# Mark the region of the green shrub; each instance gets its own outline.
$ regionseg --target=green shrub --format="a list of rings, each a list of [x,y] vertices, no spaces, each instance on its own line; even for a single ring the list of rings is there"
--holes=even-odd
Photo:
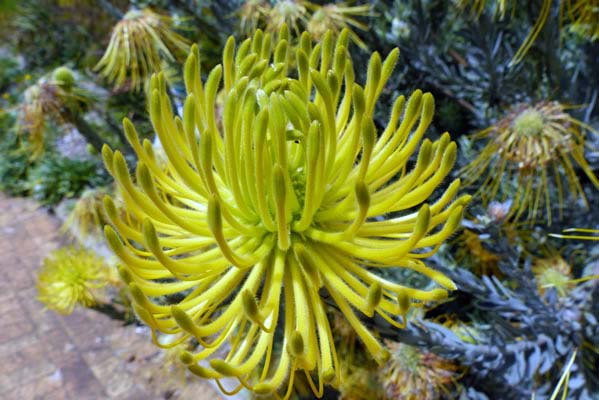
[[[14,124],[14,118],[9,113],[0,113],[0,191],[15,196],[24,195],[28,193],[27,178],[28,170],[30,166],[30,162],[27,152],[23,149],[19,148],[19,139],[12,128]]]
[[[55,205],[63,199],[75,197],[79,195],[85,188],[99,186],[107,184],[108,180],[108,176],[102,167],[100,163],[95,160],[78,160],[67,158],[51,154],[47,154],[29,174],[29,183],[33,197],[45,205]]]

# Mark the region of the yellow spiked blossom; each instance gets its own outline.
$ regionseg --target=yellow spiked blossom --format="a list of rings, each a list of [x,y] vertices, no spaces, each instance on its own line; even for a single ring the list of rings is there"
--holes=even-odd
[[[283,26],[288,26],[295,34],[299,36],[301,26],[306,24],[309,15],[309,11],[306,6],[304,0],[277,0],[270,9],[267,15],[267,20],[266,29],[268,32],[275,33],[279,31]]]
[[[370,15],[370,4],[351,6],[346,2],[331,3],[320,6],[308,3],[308,7],[312,9],[313,13],[308,22],[306,28],[315,40],[320,40],[328,30],[332,30],[335,34],[339,34],[342,30],[351,26],[363,30],[367,30],[369,26],[355,18],[360,16],[364,17]],[[357,34],[350,30],[351,39],[361,48],[366,49],[367,47]]]
[[[564,297],[568,292],[574,286],[571,282],[572,278],[571,269],[570,265],[558,254],[555,254],[547,258],[541,258],[535,259],[532,267],[532,271],[534,274],[537,282],[539,294],[543,295],[547,288],[555,287],[559,296]]]
[[[109,267],[97,256],[92,252],[84,249],[70,246],[56,250],[45,259],[38,275],[37,287],[38,291],[38,298],[47,308],[62,314],[70,314],[76,305],[81,305],[85,307],[90,307],[95,305],[101,289],[109,284],[111,276]]]
[[[245,0],[237,12],[239,19],[239,28],[241,32],[248,36],[249,36],[258,29],[259,24],[270,12],[272,8],[270,4],[267,0]]]
[[[303,0],[276,0],[272,6],[265,0],[251,0],[244,3],[238,11],[241,31],[247,34],[254,32],[261,21],[265,20],[266,32],[277,33],[285,23],[299,38],[302,27],[310,34],[313,40],[321,40],[330,29],[336,36],[344,29],[349,29],[351,40],[365,50],[366,45],[351,28],[357,28],[363,30],[368,29],[368,25],[360,21],[357,17],[365,17],[371,14],[370,5],[351,6],[348,2],[334,2],[322,4],[316,4]]]
[[[482,181],[478,189],[487,202],[496,198],[503,181],[516,186],[511,209],[506,218],[516,221],[526,212],[529,221],[534,221],[544,205],[548,223],[551,224],[552,218],[551,202],[553,197],[551,191],[554,186],[556,190],[561,214],[564,201],[564,191],[574,199],[579,198],[586,204],[586,197],[575,170],[576,163],[598,189],[599,182],[584,157],[586,131],[593,131],[591,127],[567,114],[566,107],[558,102],[541,102],[534,105],[524,104],[517,105],[502,119],[494,125],[474,135],[473,140],[488,140],[476,159],[462,170],[467,186]]]
[[[173,30],[174,21],[171,17],[157,13],[148,8],[140,9],[133,9],[128,11],[113,29],[107,49],[95,68],[119,89],[127,84],[135,90],[140,89],[145,80],[153,73],[161,71],[162,59],[173,62],[189,51],[189,42]]]
[[[127,218],[121,218],[109,196],[104,203],[111,224],[105,227],[106,239],[121,262],[120,273],[129,286],[138,316],[153,329],[155,343],[163,348],[194,339],[198,349],[180,354],[190,371],[203,378],[215,379],[225,393],[234,393],[244,387],[260,395],[290,397],[296,372],[303,371],[315,395],[322,396],[324,383],[337,385],[341,370],[322,294],[338,307],[374,359],[381,364],[389,356],[383,345],[361,320],[377,315],[399,328],[404,327],[410,306],[447,298],[447,291],[457,288],[451,280],[422,262],[456,231],[470,196],[456,197],[460,182],[455,179],[434,203],[426,201],[448,175],[456,158],[456,146],[447,133],[434,143],[423,137],[435,113],[432,95],[416,90],[407,101],[402,95],[395,102],[387,126],[378,132],[373,117],[376,102],[399,57],[396,49],[383,60],[377,52],[371,58],[364,87],[355,82],[352,61],[348,53],[349,31],[343,31],[335,42],[330,31],[317,45],[304,32],[295,53],[289,50],[289,32],[284,25],[276,42],[260,30],[237,46],[231,37],[224,48],[222,64],[210,71],[205,82],[200,81],[200,54],[194,45],[183,68],[187,94],[181,118],[173,113],[162,74],[155,75],[151,81],[150,117],[167,159],[162,167],[149,140],[141,143],[131,121],[124,119],[124,130],[139,159],[133,179],[122,154],[105,146],[102,157],[123,198]],[[381,277],[376,271],[388,268],[409,268],[430,278],[437,285],[428,290],[413,289]],[[224,105],[221,113],[215,111],[217,94],[222,86]],[[239,381],[238,387],[223,387],[220,380],[226,377]],[[159,342],[157,332],[177,337],[167,344]],[[178,293],[178,303],[167,305],[160,299]],[[408,162],[414,155],[416,163],[409,169]]]

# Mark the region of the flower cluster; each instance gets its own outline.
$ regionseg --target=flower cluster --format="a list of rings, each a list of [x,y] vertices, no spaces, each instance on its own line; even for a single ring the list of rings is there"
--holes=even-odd
[[[425,202],[449,174],[456,156],[456,146],[447,133],[434,142],[423,138],[435,112],[432,94],[416,91],[408,98],[396,98],[387,126],[378,132],[373,117],[377,100],[398,60],[398,50],[392,51],[384,61],[377,52],[370,59],[365,86],[355,83],[354,67],[348,53],[349,32],[345,29],[335,42],[330,31],[315,45],[307,32],[302,34],[296,51],[290,52],[288,29],[284,25],[276,42],[260,30],[237,47],[232,37],[224,48],[222,65],[216,66],[202,83],[198,48],[194,45],[183,69],[187,93],[182,118],[174,114],[162,74],[151,78],[150,117],[165,155],[160,161],[149,141],[140,142],[132,122],[124,120],[124,130],[139,159],[133,180],[122,154],[105,147],[102,152],[108,170],[115,178],[127,215],[123,218],[109,197],[104,202],[110,225],[105,228],[106,239],[122,263],[120,274],[129,286],[138,316],[153,329],[156,344],[165,348],[192,339],[200,344],[195,352],[183,352],[180,357],[194,374],[219,381],[224,377],[235,377],[242,386],[260,394],[278,393],[287,381],[286,398],[290,395],[296,371],[304,371],[314,393],[322,396],[324,383],[336,384],[340,377],[339,362],[324,302],[335,303],[371,355],[381,364],[388,356],[386,349],[361,320],[376,315],[401,328],[411,307],[445,298],[456,287],[451,280],[423,263],[458,227],[469,196],[456,197],[461,181],[455,179],[433,204]],[[387,268],[409,268],[429,278],[440,286],[429,290],[414,289],[381,277],[376,271]],[[155,332],[176,336],[176,340],[161,343]],[[222,109],[215,104],[220,87],[224,96]],[[164,296],[177,299],[176,304],[164,305]]]
[[[570,265],[558,254],[555,254],[547,258],[541,258],[535,259],[532,268],[532,272],[534,273],[540,295],[544,295],[547,288],[555,287],[558,295],[564,297],[573,286],[571,269]]]
[[[245,2],[239,10],[240,25],[241,31],[251,35],[259,27],[261,21],[265,22],[266,31],[273,33],[278,32],[283,25],[287,25],[291,30],[299,35],[302,27],[316,40],[321,40],[327,31],[331,30],[335,34],[339,34],[343,29],[352,27],[365,30],[369,27],[357,18],[370,16],[370,4],[352,6],[345,2],[337,2],[320,5],[303,0],[276,0],[272,6],[267,0],[250,0]],[[350,36],[353,41],[362,48],[366,48],[366,44],[350,29]]]
[[[383,372],[384,376],[383,382],[387,399],[410,400],[414,399],[433,400],[441,398],[444,393],[450,393],[450,388],[460,376],[460,367],[432,353],[421,352],[418,348],[401,343],[393,342],[387,342],[392,355]]]
[[[162,57],[169,61],[175,61],[178,55],[187,53],[189,49],[188,41],[173,30],[173,21],[171,17],[159,14],[147,8],[140,10],[134,9],[126,13],[113,29],[109,44],[103,56],[94,69],[98,71],[117,87],[123,87],[129,78],[132,89],[139,89],[146,79],[153,73],[162,70]]]
[[[584,134],[590,127],[569,115],[564,105],[557,102],[541,102],[534,105],[522,104],[517,105],[502,119],[494,125],[474,135],[474,140],[487,139],[487,143],[476,159],[463,169],[462,173],[468,186],[483,180],[478,190],[487,202],[496,198],[504,181],[517,187],[514,194],[509,187],[504,192],[513,196],[511,208],[507,218],[517,220],[527,211],[529,220],[534,220],[544,204],[548,221],[551,225],[552,214],[550,186],[555,182],[560,210],[563,206],[565,187],[573,198],[580,198],[586,203],[585,195],[574,168],[575,163],[580,167],[595,186],[599,189],[599,181],[584,158],[585,142]]]
[[[19,132],[26,133],[28,141],[31,146],[31,159],[37,159],[43,154],[45,147],[45,127],[50,120],[60,125],[71,123],[76,117],[77,113],[87,108],[93,101],[90,94],[86,91],[76,86],[76,80],[72,71],[65,67],[58,67],[51,75],[41,77],[37,82],[26,89],[21,103],[19,107]]]
[[[47,308],[63,314],[70,314],[78,303],[86,308],[96,305],[97,290],[107,285],[110,280],[110,271],[108,266],[92,252],[79,248],[67,247],[56,250],[45,259],[39,272],[37,285],[38,293],[38,298]]]

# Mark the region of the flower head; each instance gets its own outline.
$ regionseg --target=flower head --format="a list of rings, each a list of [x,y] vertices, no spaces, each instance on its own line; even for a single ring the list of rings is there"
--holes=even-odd
[[[259,24],[270,12],[272,7],[267,0],[247,0],[242,4],[237,13],[239,19],[240,31],[249,36],[258,29]]]
[[[76,80],[72,71],[64,67],[59,67],[49,76],[41,77],[37,82],[26,89],[23,96],[23,100],[20,105],[19,120],[19,131],[27,133],[29,142],[32,146],[32,159],[38,158],[43,153],[45,146],[45,127],[49,120],[62,125],[70,123],[76,118],[77,112],[85,109],[94,101],[88,92],[75,86]]]
[[[286,24],[294,33],[299,34],[300,32],[300,24],[304,25],[306,23],[309,12],[304,3],[304,0],[277,0],[269,11],[267,17],[267,31],[272,32],[278,32]]]
[[[175,61],[177,57],[188,52],[189,45],[186,39],[173,31],[173,21],[171,17],[159,14],[147,8],[140,10],[134,9],[126,13],[113,29],[109,44],[103,56],[95,67],[103,75],[117,87],[123,87],[129,77],[131,87],[136,90],[140,88],[147,77],[153,73],[161,70],[161,62],[163,57],[170,61]]]
[[[535,220],[544,203],[549,225],[552,221],[550,183],[555,181],[560,209],[563,205],[565,188],[569,191],[573,198],[580,198],[586,202],[586,198],[574,169],[575,163],[581,168],[595,186],[599,188],[599,182],[584,157],[585,138],[584,133],[591,128],[568,114],[564,106],[557,102],[542,102],[534,105],[522,104],[516,106],[502,119],[496,124],[476,134],[473,139],[488,139],[487,143],[476,159],[462,171],[468,185],[474,184],[482,178],[483,182],[479,190],[487,201],[495,199],[503,182],[516,185],[516,194],[506,191],[514,196],[508,218],[517,220],[527,211],[529,220]]]
[[[350,6],[345,2],[327,4],[320,6],[313,6],[314,11],[307,24],[306,29],[314,39],[319,40],[325,35],[327,31],[331,30],[337,35],[340,31],[351,26],[364,30],[369,27],[354,17],[367,16],[370,14],[370,5]],[[350,31],[350,35],[353,41],[364,50],[367,46],[354,32]]]
[[[78,303],[87,308],[96,304],[96,297],[95,292],[109,283],[111,273],[105,263],[92,252],[84,249],[72,247],[66,247],[54,251],[45,259],[39,272],[37,285],[38,291],[38,298],[47,308],[63,314],[70,314]]]
[[[414,399],[433,400],[442,398],[442,394],[448,391],[448,387],[453,385],[460,374],[460,368],[451,362],[439,357],[432,353],[421,352],[418,348],[401,343],[387,341],[388,346],[392,354],[382,373],[384,377],[382,379],[388,399],[410,400]]]
[[[379,133],[373,119],[375,104],[398,59],[397,49],[383,61],[377,52],[371,56],[365,87],[355,82],[352,61],[347,52],[349,33],[345,29],[335,43],[330,32],[315,46],[307,33],[302,34],[299,48],[291,54],[286,26],[275,43],[262,30],[236,48],[232,37],[225,46],[222,64],[213,69],[204,83],[200,79],[198,48],[194,45],[183,70],[188,94],[181,118],[174,116],[161,74],[152,78],[150,117],[167,158],[164,168],[158,164],[150,141],[140,143],[134,126],[125,119],[124,130],[139,158],[134,182],[121,153],[104,148],[103,157],[123,197],[128,218],[120,219],[110,198],[106,198],[106,210],[112,224],[104,229],[108,242],[122,262],[121,275],[129,285],[139,317],[155,331],[178,336],[175,344],[193,338],[200,344],[198,351],[180,355],[193,373],[206,378],[236,377],[240,384],[260,394],[278,392],[286,381],[290,395],[296,371],[303,370],[315,394],[322,395],[324,382],[335,383],[339,378],[339,364],[322,294],[336,304],[374,359],[383,363],[388,352],[360,319],[377,314],[399,328],[406,325],[406,314],[412,305],[444,298],[455,286],[451,280],[421,262],[458,228],[468,195],[455,199],[460,180],[453,181],[438,200],[430,205],[425,202],[449,173],[456,156],[456,146],[445,133],[437,142],[422,139],[434,113],[433,96],[417,91],[407,100],[402,96],[396,100],[387,127]],[[410,268],[428,277],[440,286],[429,290],[412,289],[377,275],[381,268]],[[222,81],[224,93],[223,117],[216,119],[215,102]],[[181,300],[173,306],[158,302],[158,297],[178,293]],[[225,357],[201,363],[223,346],[229,340]],[[277,330],[282,333],[280,352],[272,352]],[[407,168],[408,159],[417,153],[414,168]]]
[[[554,286],[560,296],[565,296],[567,293],[573,286],[573,284],[569,282],[572,280],[571,269],[570,265],[558,254],[556,254],[548,258],[543,258],[535,259],[532,267],[532,271],[534,274],[537,281],[539,293],[543,295],[546,289]]]

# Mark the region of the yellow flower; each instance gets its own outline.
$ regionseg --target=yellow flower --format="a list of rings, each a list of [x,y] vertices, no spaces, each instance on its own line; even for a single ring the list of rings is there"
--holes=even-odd
[[[450,391],[449,388],[453,386],[460,375],[460,367],[447,360],[430,353],[425,353],[414,347],[401,343],[386,341],[391,353],[391,358],[381,372],[383,384],[388,399],[407,400],[435,400],[443,398],[443,394],[455,394],[455,390]]]
[[[231,37],[224,48],[223,63],[212,70],[205,82],[201,82],[198,49],[194,45],[183,70],[187,94],[182,118],[173,115],[163,76],[153,76],[149,114],[167,159],[162,168],[149,141],[140,142],[132,122],[124,120],[124,130],[139,159],[133,181],[122,154],[105,147],[102,153],[108,170],[115,178],[129,217],[122,220],[109,197],[105,209],[112,225],[104,228],[109,245],[122,262],[121,275],[130,287],[136,312],[153,330],[177,336],[176,344],[194,338],[200,345],[196,352],[183,352],[181,357],[193,373],[205,378],[235,377],[240,383],[232,392],[245,387],[259,394],[291,393],[296,371],[304,371],[314,393],[321,397],[324,383],[337,384],[341,370],[321,293],[328,293],[373,358],[382,363],[389,354],[360,318],[378,315],[397,327],[404,327],[409,307],[444,298],[456,287],[450,279],[422,263],[458,228],[469,195],[455,199],[460,180],[453,181],[436,203],[424,203],[448,175],[456,158],[456,146],[446,133],[434,143],[423,137],[435,111],[432,94],[415,91],[407,102],[403,95],[396,100],[386,128],[378,133],[373,118],[376,102],[396,63],[399,51],[393,50],[384,61],[376,52],[371,57],[365,87],[355,82],[352,61],[347,52],[349,32],[345,29],[334,43],[331,31],[314,47],[308,33],[303,33],[296,53],[289,53],[288,29],[284,26],[276,43],[260,30],[237,48]],[[376,271],[385,268],[408,268],[425,275],[441,286],[430,290],[413,289],[380,277]],[[176,305],[163,305],[159,297],[177,293],[181,299]],[[223,112],[215,113],[215,101],[223,80]],[[413,167],[406,165],[421,145]],[[281,336],[281,351],[272,351]]]
[[[272,33],[277,32],[286,24],[292,31],[299,36],[300,30],[300,24],[305,25],[309,16],[309,12],[305,5],[306,2],[302,0],[277,0],[269,11],[267,17],[267,23],[266,30]]]
[[[123,86],[130,78],[130,86],[135,90],[140,89],[145,79],[153,73],[161,70],[161,61],[163,57],[171,62],[176,60],[179,56],[188,52],[189,44],[186,39],[172,30],[173,21],[171,17],[159,14],[147,8],[142,10],[135,9],[126,13],[113,29],[109,44],[103,56],[95,68],[118,88]]]
[[[36,159],[45,151],[45,131],[46,123],[50,120],[61,125],[70,123],[80,118],[77,113],[93,102],[89,92],[75,86],[75,78],[70,70],[64,67],[58,67],[51,75],[40,78],[37,82],[26,89],[23,95],[23,100],[19,106],[19,117],[18,121],[19,133],[28,133],[28,142],[32,145],[31,158]]]
[[[502,119],[496,124],[474,135],[473,140],[488,139],[487,143],[475,160],[462,170],[462,174],[466,179],[466,184],[471,185],[482,180],[479,190],[486,202],[495,199],[503,182],[509,185],[513,183],[517,188],[512,204],[508,219],[517,220],[527,211],[529,220],[534,221],[544,204],[549,225],[552,220],[550,188],[554,182],[557,191],[560,214],[563,206],[565,189],[573,198],[580,198],[586,203],[586,198],[574,168],[574,160],[598,189],[599,182],[584,157],[585,140],[584,135],[586,130],[593,130],[589,126],[569,115],[564,105],[557,102],[541,102],[534,105],[522,104],[517,105]]]
[[[306,29],[315,40],[320,40],[328,30],[332,30],[335,34],[339,34],[343,29],[348,28],[350,25],[359,29],[365,30],[369,27],[354,17],[361,16],[368,16],[370,13],[370,5],[349,6],[347,2],[326,4],[321,6],[311,4],[309,5],[314,11],[307,24]],[[364,49],[367,48],[366,44],[361,40],[357,34],[350,30],[351,39],[359,46]]]
[[[96,305],[96,291],[108,284],[110,279],[110,271],[103,261],[90,251],[73,247],[66,247],[54,251],[45,259],[39,272],[37,285],[38,293],[38,298],[47,308],[63,314],[70,314],[78,303],[86,308]]]
[[[537,282],[539,293],[543,295],[546,289],[554,286],[560,296],[565,296],[574,285],[570,282],[572,278],[571,273],[571,267],[558,253],[548,258],[543,258],[535,259],[532,267],[532,271],[534,274]]]
[[[240,31],[248,36],[252,34],[258,29],[259,23],[266,17],[267,17],[271,10],[271,4],[266,0],[246,0],[237,12],[240,20]]]

